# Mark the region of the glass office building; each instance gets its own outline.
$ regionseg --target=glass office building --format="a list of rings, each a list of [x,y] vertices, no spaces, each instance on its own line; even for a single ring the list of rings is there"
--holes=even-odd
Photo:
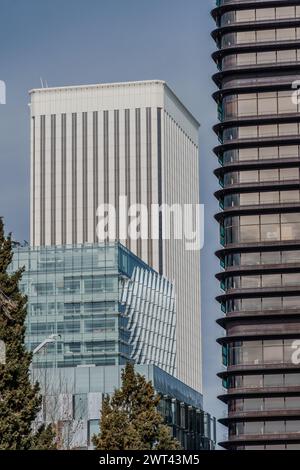
[[[58,444],[59,449],[92,449],[92,436],[99,432],[99,417],[103,394],[111,394],[117,388],[121,387],[121,374],[122,366],[79,366],[74,367],[51,369],[35,369],[34,376],[40,382],[43,393],[47,398],[43,402],[43,406],[39,415],[37,424],[44,422],[55,422],[57,426]],[[155,389],[161,398],[158,408],[175,437],[180,441],[184,449],[191,450],[211,450],[215,448],[216,432],[216,420],[203,410],[202,395],[179,380],[152,364],[144,365],[135,365],[136,371],[151,381]]]
[[[213,56],[218,68],[214,80],[219,89],[214,95],[218,107],[219,123],[214,128],[220,143],[214,150],[220,164],[215,172],[221,187],[216,193],[221,209],[216,217],[220,225],[221,248],[217,253],[223,270],[217,275],[223,293],[218,297],[224,316],[218,321],[227,334],[218,341],[222,344],[224,370],[220,373],[225,389],[221,398],[228,406],[227,417],[220,421],[228,426],[229,436],[221,445],[229,449],[300,449],[300,370],[294,359],[295,343],[300,337],[300,184],[299,172],[300,162],[300,105],[294,90],[300,77],[300,1],[278,0],[219,0],[212,14],[218,27],[212,33],[218,48]]]
[[[153,363],[172,374],[176,373],[175,367],[176,353],[176,317],[175,294],[173,285],[119,243],[112,243],[100,245],[84,245],[55,247],[23,248],[16,250],[11,267],[13,271],[24,265],[25,269],[20,288],[28,297],[29,314],[27,320],[27,347],[33,351],[49,338],[57,340],[46,344],[33,358],[33,367],[63,367],[85,365],[124,365],[130,358],[136,362]]]
[[[155,389],[162,397],[159,409],[174,433],[186,449],[210,449],[214,447],[215,437],[215,420],[203,411],[201,394],[176,378],[176,314],[175,291],[173,284],[154,270],[118,242],[99,245],[90,244],[70,246],[16,248],[10,268],[13,272],[24,265],[25,269],[20,286],[22,292],[28,296],[28,311],[26,340],[28,349],[34,352],[32,366],[32,379],[40,383],[44,399],[38,422],[52,422],[57,426],[58,444],[60,448],[91,448],[91,437],[99,428],[100,407],[103,393],[112,393],[115,388],[120,386],[120,373],[127,361],[137,364],[138,370],[153,382]]]

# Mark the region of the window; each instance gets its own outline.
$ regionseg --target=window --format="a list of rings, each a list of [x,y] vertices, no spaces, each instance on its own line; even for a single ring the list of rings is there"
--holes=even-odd
[[[279,363],[283,362],[283,342],[280,340],[276,340],[272,341],[265,341],[264,344],[264,362],[268,364],[269,363]]]
[[[290,7],[281,7],[276,8],[276,17],[277,19],[281,19],[294,18],[296,14],[294,5]]]
[[[259,253],[242,253],[241,256],[241,265],[256,265],[260,264],[260,257]]]
[[[59,293],[63,293],[70,294],[80,293],[80,279],[69,278],[65,278],[64,281],[63,288],[59,286],[58,289]]]
[[[277,275],[269,275],[261,276],[261,286],[264,287],[273,287],[280,286],[281,284],[281,275],[279,274]]]
[[[49,294],[49,295],[54,293],[54,287],[53,283],[33,283],[31,287],[32,287],[32,294],[35,295],[45,295]]]
[[[92,276],[84,278],[84,292],[87,293],[107,292],[111,292],[114,290],[115,286],[115,278],[104,276]]]
[[[276,51],[272,51],[270,52],[262,52],[257,54],[257,64],[273,63],[276,62]]]
[[[295,309],[299,308],[300,300],[300,298],[292,296],[290,297],[283,298],[283,308],[286,309]]]
[[[239,44],[255,42],[256,40],[256,35],[255,31],[245,31],[243,32],[238,32],[236,35],[236,43]],[[224,38],[226,36],[225,34]]]
[[[60,321],[57,325],[57,329],[59,334],[78,333],[80,333],[80,322],[78,319],[77,321],[71,320],[66,320],[66,321],[62,323]]]
[[[81,308],[81,304],[79,303],[65,303],[63,307],[64,309],[64,313],[67,314],[75,315],[76,314],[80,314]]]
[[[243,363],[246,364],[261,364],[263,360],[263,358],[262,341],[254,341],[250,342],[244,342],[242,347],[243,353]]]
[[[254,9],[252,10],[240,10],[236,11],[236,22],[246,22],[255,21],[255,11]]]
[[[244,96],[239,94],[238,99],[238,116],[247,116],[256,115],[257,113],[257,102],[256,95],[253,96],[249,95]]]
[[[290,373],[292,374],[286,374],[285,377],[285,385],[290,386],[300,386],[300,374],[298,373],[294,373],[296,374]]]
[[[259,158],[263,160],[264,159],[271,159],[278,158],[278,148],[276,147],[263,147],[259,149]]]
[[[249,399],[245,399],[244,402],[244,410],[247,411],[254,411],[263,410],[264,406],[263,399],[257,398],[253,399],[251,398]]]
[[[258,114],[260,115],[275,114],[277,113],[277,102],[276,95],[275,95],[271,93],[264,93],[266,94],[261,94],[261,97],[258,93]]]
[[[90,353],[98,353],[107,352],[109,351],[114,353],[116,345],[115,341],[90,341],[85,343],[85,352]]]
[[[261,255],[261,263],[264,264],[273,264],[280,263],[281,261],[281,259],[280,252],[263,252]]]
[[[297,168],[288,168],[286,169],[280,169],[280,179],[281,181],[290,180],[298,180],[299,178],[299,169]]]
[[[99,420],[89,420],[88,423],[88,444],[91,445],[92,445],[92,439],[94,435],[99,433],[100,428],[99,427]]]
[[[279,203],[279,192],[265,192],[260,194],[260,203],[263,204],[270,204]]]
[[[281,298],[272,297],[268,298],[268,297],[262,299],[262,309],[265,310],[281,309],[282,305]]]
[[[87,418],[87,394],[75,394],[73,397],[73,416],[75,420],[83,420]]]
[[[262,376],[258,375],[252,375],[246,376],[246,374],[243,378],[243,386],[246,388],[258,387],[262,387]]]
[[[286,397],[285,400],[285,405],[287,409],[300,409],[300,397]]]
[[[285,432],[285,422],[283,421],[268,421],[265,423],[265,427],[264,431],[266,434],[283,433]]]
[[[239,66],[248,65],[252,65],[256,64],[256,53],[249,53],[245,54],[239,54],[235,57],[237,57],[237,65]]]
[[[43,335],[47,336],[47,335],[55,333],[55,324],[52,322],[47,323],[43,322],[39,322],[41,323],[31,323],[30,326],[30,333],[33,335]],[[47,347],[49,350],[49,345]]]
[[[298,213],[284,214],[278,215],[250,216],[233,217],[231,226],[229,223],[229,219],[225,219],[225,244],[229,243],[262,241],[277,240],[300,240],[300,219]]]
[[[282,375],[269,374],[264,376],[264,386],[267,387],[279,387],[284,385],[284,376]]]
[[[291,96],[279,96],[278,99],[278,112],[279,114],[292,113],[296,113],[297,111],[297,105],[292,102]]]
[[[100,333],[107,330],[112,331],[115,329],[115,320],[113,319],[97,318],[91,318],[93,319],[85,320],[85,332],[89,332]]]
[[[274,397],[270,398],[266,398],[264,401],[264,409],[267,410],[276,410],[276,409],[280,410],[285,408],[285,404],[284,399],[283,397]]]
[[[275,40],[276,38],[276,30],[260,30],[256,31],[256,41],[259,42],[271,42]]]
[[[244,425],[244,434],[263,434],[263,422],[245,422]]]
[[[260,9],[257,9],[256,12],[256,20],[259,21],[274,19],[275,19],[275,8],[264,8]]]
[[[96,277],[91,276],[84,279],[84,292],[87,293],[92,293],[97,291],[101,292],[105,290],[105,277],[99,276],[100,277],[94,276]]]
[[[81,351],[81,343],[79,342],[72,342],[70,343],[65,343],[64,346],[64,353],[67,354],[80,353]]]
[[[287,420],[286,423],[286,432],[300,433],[300,420],[290,420],[292,421]]]

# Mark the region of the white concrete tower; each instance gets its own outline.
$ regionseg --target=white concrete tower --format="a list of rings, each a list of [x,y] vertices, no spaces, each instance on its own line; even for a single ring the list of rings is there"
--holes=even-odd
[[[188,251],[184,240],[174,240],[172,227],[170,240],[163,239],[164,222],[163,215],[157,216],[157,221],[151,217],[151,204],[199,204],[198,122],[163,81],[148,81],[37,89],[31,91],[31,245],[38,246],[97,243],[97,207],[103,203],[111,204],[119,211],[119,196],[127,196],[128,205],[143,204],[148,208],[147,239],[121,239],[118,223],[116,237],[143,260],[174,282],[176,291],[177,329],[176,375],[181,380],[200,391],[202,386],[201,343],[200,272],[200,251]],[[158,236],[154,240],[152,236],[153,224],[158,226]]]

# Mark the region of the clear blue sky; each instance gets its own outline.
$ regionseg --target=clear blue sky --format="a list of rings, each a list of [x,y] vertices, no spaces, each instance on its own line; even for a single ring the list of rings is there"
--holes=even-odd
[[[210,76],[216,70],[210,56],[215,47],[209,33],[214,26],[209,13],[214,4],[213,0],[48,0],[1,0],[0,57],[0,79],[7,83],[7,104],[0,107],[0,214],[5,217],[6,227],[19,240],[29,240],[29,127],[28,90],[40,86],[40,77],[47,81],[49,86],[53,86],[147,79],[165,79],[201,123],[200,137],[201,198],[206,210],[205,246],[202,252],[202,299],[205,408],[220,418],[224,409],[215,397],[221,390],[216,374],[220,367],[220,350],[214,340],[222,333],[214,322],[220,314],[219,305],[213,300],[219,289],[213,275],[219,268],[213,253],[218,245],[218,229],[212,215],[219,209],[212,193],[217,189],[217,182],[212,173],[218,162],[211,151],[217,140],[211,129],[216,120],[216,107],[211,97],[214,87]]]

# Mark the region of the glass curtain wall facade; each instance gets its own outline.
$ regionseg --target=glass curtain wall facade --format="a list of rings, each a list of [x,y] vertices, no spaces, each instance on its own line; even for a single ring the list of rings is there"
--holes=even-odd
[[[175,375],[176,347],[176,312],[174,288],[170,282],[158,274],[127,249],[118,243],[100,245],[84,245],[56,247],[22,248],[15,251],[13,261],[10,268],[13,272],[24,265],[25,269],[20,287],[28,297],[27,338],[28,349],[33,351],[46,339],[55,334],[56,341],[49,343],[33,356],[33,368],[51,368],[90,365],[98,366],[123,365],[130,360],[140,363],[152,363]],[[136,347],[141,351],[137,360]]]
[[[219,90],[213,95],[218,107],[219,123],[214,128],[220,143],[214,150],[220,164],[215,172],[221,187],[216,193],[221,211],[215,216],[220,225],[221,249],[217,252],[222,270],[217,276],[223,292],[218,297],[224,316],[218,321],[227,334],[218,341],[222,344],[224,369],[219,375],[223,379],[224,393],[220,398],[229,406],[227,416],[220,421],[228,427],[228,439],[220,444],[227,449],[300,449],[300,380],[299,367],[293,359],[294,341],[300,339],[300,200],[299,185],[300,149],[300,123],[299,104],[292,84],[300,78],[299,66],[300,54],[300,1],[262,0],[220,0],[212,13],[218,27],[212,33],[218,49],[213,55],[219,71],[213,77]]]
[[[98,366],[94,367],[71,367],[54,369],[45,374],[45,369],[35,370],[35,378],[39,380],[44,397],[42,408],[38,418],[37,426],[45,422],[50,423],[55,422],[58,430],[58,444],[60,449],[93,449],[92,436],[99,432],[99,414],[104,394],[112,394],[116,388],[121,387],[121,378],[122,366]],[[181,443],[183,448],[187,450],[214,450],[216,437],[216,420],[203,410],[203,399],[201,394],[154,365],[139,365],[135,366],[136,371],[144,376],[150,381],[161,398],[158,409],[172,433]]]
[[[176,319],[175,288],[168,280],[151,270],[140,269],[137,265],[130,279],[124,283],[122,298],[122,303],[125,307],[125,314],[128,319],[128,328],[130,333],[131,356],[137,364],[154,363],[171,375],[176,376]]]

